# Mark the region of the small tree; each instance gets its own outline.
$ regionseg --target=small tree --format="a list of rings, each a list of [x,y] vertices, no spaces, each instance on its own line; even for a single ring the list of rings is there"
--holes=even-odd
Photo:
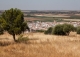
[[[3,12],[2,16],[1,14],[0,23],[0,27],[4,29],[5,31],[9,31],[7,32],[12,35],[14,40],[15,42],[16,40],[15,39],[15,35],[16,35],[20,34],[26,30],[27,27],[28,29],[27,23],[24,22],[24,16],[22,12],[20,12],[22,11],[16,8],[16,9],[11,8],[10,10],[5,10],[5,12]]]

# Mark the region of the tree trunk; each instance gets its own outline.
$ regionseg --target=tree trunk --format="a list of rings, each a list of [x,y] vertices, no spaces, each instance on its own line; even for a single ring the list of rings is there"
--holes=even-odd
[[[16,41],[15,36],[15,34],[13,34],[13,38],[15,42]]]

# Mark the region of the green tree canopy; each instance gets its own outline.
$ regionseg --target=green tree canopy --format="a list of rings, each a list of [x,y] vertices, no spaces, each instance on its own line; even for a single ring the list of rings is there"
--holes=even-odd
[[[22,11],[16,8],[15,9],[11,8],[10,10],[5,10],[5,12],[3,12],[0,18],[0,27],[4,29],[5,31],[9,31],[7,32],[12,35],[14,40],[15,40],[15,35],[21,34],[23,32],[28,28],[27,23],[24,22],[24,16],[22,12],[20,12]]]

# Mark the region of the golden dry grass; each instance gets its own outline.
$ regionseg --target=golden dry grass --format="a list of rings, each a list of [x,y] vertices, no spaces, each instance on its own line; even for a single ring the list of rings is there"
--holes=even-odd
[[[27,33],[29,34],[24,34],[24,37],[27,36],[31,39],[32,39],[34,40],[30,40],[28,44],[21,43],[17,43],[6,46],[4,46],[2,47],[1,45],[0,50],[0,57],[80,57],[80,35],[75,34],[77,35],[75,37],[74,34],[76,33],[71,34],[73,35],[66,36],[62,36],[50,35],[46,35],[42,33]]]

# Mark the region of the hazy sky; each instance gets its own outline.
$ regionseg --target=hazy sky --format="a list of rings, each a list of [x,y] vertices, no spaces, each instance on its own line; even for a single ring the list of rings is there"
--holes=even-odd
[[[22,10],[80,10],[80,0],[0,0],[0,10],[4,10],[12,8],[18,8]]]

